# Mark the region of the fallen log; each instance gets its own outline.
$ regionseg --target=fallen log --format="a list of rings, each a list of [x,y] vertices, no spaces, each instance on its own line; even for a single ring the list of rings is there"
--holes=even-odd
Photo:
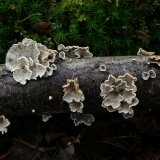
[[[80,87],[83,92],[85,97],[84,104],[84,113],[104,113],[108,111],[105,108],[101,107],[102,101],[102,97],[100,97],[100,85],[107,79],[110,74],[114,75],[116,77],[123,74],[128,73],[137,78],[136,84],[137,88],[137,97],[139,100],[139,104],[133,108],[136,112],[149,112],[153,111],[160,112],[160,67],[155,64],[147,64],[148,58],[144,56],[122,56],[120,57],[97,57],[86,59],[67,59],[63,61],[59,61],[56,64],[58,69],[55,71],[51,77],[42,78],[37,80],[28,81],[26,85],[22,85],[16,82],[13,78],[12,73],[6,70],[5,68],[0,70],[0,115],[4,114],[12,116],[19,115],[28,115],[33,114],[32,112],[34,109],[37,114],[48,113],[66,113],[70,112],[69,108],[67,103],[62,100],[63,94],[63,90],[62,86],[66,84],[67,80],[73,78],[78,78],[79,83]],[[146,81],[142,79],[142,72],[150,70],[151,69],[156,72],[156,78],[147,80]],[[99,68],[101,64],[106,64],[106,71],[101,72]],[[52,96],[52,99],[48,98]]]

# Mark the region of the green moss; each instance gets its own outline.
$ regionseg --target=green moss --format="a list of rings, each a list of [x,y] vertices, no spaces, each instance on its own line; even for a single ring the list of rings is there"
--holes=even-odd
[[[65,45],[71,45],[90,46],[90,50],[94,53],[95,56],[104,56],[108,55],[112,56],[117,55],[135,55],[139,47],[157,52],[159,52],[160,30],[160,2],[157,0],[140,1],[128,0],[122,0],[116,5],[116,0],[106,1],[108,0],[99,0],[95,1],[91,0],[46,0],[42,1],[38,0],[33,0],[29,1],[25,0],[8,0],[6,1],[0,1],[0,15],[1,13],[0,22],[0,63],[3,63],[5,58],[5,54],[12,44],[22,40],[25,37],[32,38],[46,45],[50,48],[56,48],[55,42],[64,44]],[[37,29],[38,22],[47,22],[51,27],[51,29],[45,31],[45,33],[40,33]]]

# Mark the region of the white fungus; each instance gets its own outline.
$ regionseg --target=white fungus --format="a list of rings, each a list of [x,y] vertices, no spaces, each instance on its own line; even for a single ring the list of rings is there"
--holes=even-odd
[[[56,53],[57,55],[57,51],[55,50],[48,49],[48,48],[40,43],[37,43],[37,42],[30,39],[25,38],[22,40],[23,41],[16,44],[13,44],[11,48],[8,51],[6,57],[6,61],[5,63],[6,69],[11,70],[9,71],[13,72],[13,78],[18,82],[24,85],[28,79],[29,80],[33,79],[35,80],[39,77],[41,78],[45,76],[51,76],[56,68],[57,67],[55,67],[48,72],[48,68],[51,68],[51,65],[56,65],[54,64]]]
[[[108,79],[103,82],[100,87],[101,91],[100,96],[103,97],[102,106],[103,107],[107,109],[110,112],[118,111],[120,113],[124,113],[121,115],[130,114],[134,114],[132,107],[137,105],[139,102],[136,96],[137,87],[135,86],[135,82],[137,79],[138,78],[134,77],[128,73],[125,74],[121,76],[118,76],[118,78],[116,78],[112,75],[109,75]]]
[[[71,115],[70,116],[73,121],[75,125],[76,126],[83,123],[88,126],[91,126],[92,122],[96,121],[95,120],[94,116],[91,114],[76,113],[71,113]]]
[[[0,117],[0,131],[2,134],[7,133],[7,128],[10,124],[9,120],[3,115],[1,116]]]
[[[142,72],[142,76],[143,80],[148,80],[150,78],[156,78],[156,74],[154,70],[150,70],[147,72]]]
[[[78,112],[82,113],[83,111],[83,105],[82,101],[84,101],[85,97],[84,99],[84,95],[82,91],[79,87],[78,79],[77,78],[75,79],[69,79],[67,80],[67,84],[63,86],[64,90],[63,88],[64,95],[63,96],[63,100],[67,102],[68,104],[69,102],[69,107],[72,112]]]
[[[158,64],[156,65],[160,66],[160,56],[158,55],[152,55],[154,56],[149,56],[148,63],[149,64]]]
[[[72,58],[88,58],[93,57],[93,54],[89,51],[89,47],[87,45],[87,47],[71,46],[66,46],[66,48],[63,44],[59,44],[61,45],[58,45],[57,49],[60,54],[59,57],[63,59],[64,59],[64,54],[65,52],[65,56]]]
[[[151,56],[155,54],[155,52],[149,52],[141,48],[140,48],[137,53],[137,55],[147,56]]]

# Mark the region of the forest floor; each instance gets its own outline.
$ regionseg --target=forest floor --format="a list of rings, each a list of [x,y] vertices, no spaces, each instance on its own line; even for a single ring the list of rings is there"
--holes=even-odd
[[[121,117],[117,114],[94,114],[95,118],[95,122],[90,126],[86,126],[82,124],[75,127],[71,119],[70,118],[69,114],[56,114],[51,116],[53,117],[46,122],[42,122],[41,116],[10,117],[11,124],[8,128],[8,133],[0,136],[0,160],[160,160],[160,117],[154,113],[153,114],[137,115],[131,119],[126,120]]]

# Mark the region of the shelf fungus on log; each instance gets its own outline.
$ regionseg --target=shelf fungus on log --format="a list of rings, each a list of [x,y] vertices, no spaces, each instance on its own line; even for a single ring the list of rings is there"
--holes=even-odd
[[[59,44],[57,48],[58,52],[59,52],[59,56],[62,57],[63,57],[62,59],[64,59],[64,57],[62,54],[62,53],[64,54],[64,52],[66,56],[72,58],[89,58],[93,57],[93,54],[89,51],[89,47],[87,45],[87,47],[71,46],[66,46],[66,48],[63,44]]]
[[[69,102],[69,107],[72,112],[76,112],[81,113],[83,112],[83,105],[82,101],[84,101],[85,97],[84,99],[84,95],[82,91],[79,87],[78,79],[77,78],[75,79],[69,79],[67,80],[67,84],[63,86],[64,90],[63,89],[64,93],[63,100],[67,102],[68,104]]]
[[[136,94],[137,88],[135,85],[135,81],[138,79],[135,77],[134,77],[128,73],[125,74],[121,76],[118,76],[118,78],[115,78],[114,76],[110,74],[107,80],[104,81],[104,83],[102,83],[100,87],[101,91],[100,96],[103,97],[102,106],[103,107],[107,109],[110,112],[118,111],[118,113],[123,113],[121,114],[125,117],[123,118],[128,118],[133,116],[134,112],[132,107],[137,105],[139,102],[140,101],[136,98]]]
[[[6,64],[5,62],[6,69],[7,69],[12,72],[13,72],[13,77],[15,80],[23,85],[25,85],[28,79],[29,80],[34,79],[35,81],[38,77],[42,78],[44,76],[51,76],[53,72],[54,68],[50,67],[53,63],[54,64],[56,53],[57,55],[57,51],[55,50],[48,49],[48,48],[40,43],[37,43],[37,42],[30,39],[25,38],[22,40],[23,41],[16,44],[13,44],[11,48],[8,51],[6,57]]]
[[[91,114],[76,113],[71,113],[71,115],[70,116],[73,121],[75,125],[76,126],[83,123],[88,126],[91,126],[92,122],[96,121],[95,120],[94,116]]]

